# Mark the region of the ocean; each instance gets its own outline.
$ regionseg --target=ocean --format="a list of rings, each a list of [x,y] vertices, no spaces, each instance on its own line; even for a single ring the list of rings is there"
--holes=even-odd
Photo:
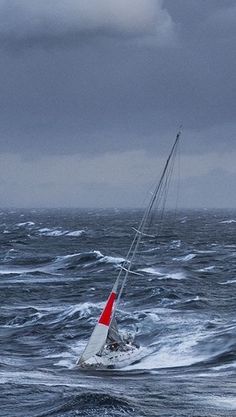
[[[1,249],[0,256],[0,417],[136,416],[187,417],[229,417],[236,415],[236,210],[183,210],[176,213],[169,211],[160,237],[147,237],[140,246],[137,258],[132,269],[140,275],[131,274],[117,315],[119,325],[122,331],[136,333],[136,339],[143,351],[143,357],[138,363],[116,370],[85,372],[76,368],[76,361],[83,350],[126,255],[129,246],[142,214],[142,210],[98,210],[54,209],[10,210],[0,210]]]

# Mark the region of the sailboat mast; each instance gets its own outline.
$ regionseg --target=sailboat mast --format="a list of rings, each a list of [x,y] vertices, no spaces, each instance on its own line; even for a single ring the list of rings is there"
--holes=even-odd
[[[160,191],[162,187],[165,176],[169,165],[173,155],[177,147],[181,133],[181,131],[179,131],[176,136],[174,143],[172,146],[171,150],[166,162],[160,179],[153,193],[149,203],[145,211],[139,226],[137,230],[131,245],[128,252],[126,259],[130,261],[127,267],[126,271],[119,293],[113,312],[113,316],[119,304],[120,300],[122,294],[133,262],[145,228],[147,220],[155,202]],[[132,249],[133,251],[131,258],[129,258]],[[118,280],[122,272],[121,270],[118,276]]]

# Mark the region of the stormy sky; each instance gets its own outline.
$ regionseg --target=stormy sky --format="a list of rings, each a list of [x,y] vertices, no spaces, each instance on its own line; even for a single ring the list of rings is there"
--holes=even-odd
[[[142,205],[146,192],[160,171],[180,124],[184,125],[181,144],[180,169],[180,206],[185,207],[236,207],[236,61],[236,0],[4,0],[0,0],[0,199],[2,207],[133,207]]]

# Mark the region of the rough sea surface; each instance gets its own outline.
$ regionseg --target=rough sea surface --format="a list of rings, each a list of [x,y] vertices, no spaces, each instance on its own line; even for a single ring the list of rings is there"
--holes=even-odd
[[[141,361],[124,369],[94,372],[83,372],[76,368],[76,361],[85,346],[125,256],[142,213],[138,210],[1,210],[0,215],[1,247],[0,258],[0,417],[12,417],[133,416],[192,417],[229,417],[236,415],[236,211],[180,211],[175,219],[174,213],[168,213],[160,238],[146,238],[140,247],[137,260],[132,269],[141,275],[131,275],[118,311],[118,322],[122,330],[136,332],[136,340],[140,343],[143,354]]]

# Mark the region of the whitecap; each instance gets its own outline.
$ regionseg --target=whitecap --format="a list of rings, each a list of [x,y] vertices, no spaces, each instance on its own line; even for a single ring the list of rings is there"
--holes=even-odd
[[[176,272],[174,273],[170,273],[164,276],[167,277],[165,278],[176,280],[181,280],[186,278],[184,274],[185,273],[180,272]]]
[[[208,398],[207,398],[209,403],[210,403],[215,406],[213,407],[225,408],[231,410],[236,410],[236,397],[234,396],[226,395],[228,396],[220,396],[212,395]]]
[[[160,276],[164,277],[163,276],[164,274],[159,270],[155,268],[151,267],[146,268],[140,269],[138,270],[146,273],[155,275]]]
[[[170,247],[173,248],[180,247],[181,245],[181,240],[173,240],[172,242],[171,240],[171,244]]]
[[[186,262],[196,257],[196,254],[194,254],[190,253],[190,254],[180,257],[173,258],[173,260],[178,261],[182,261]]]
[[[41,235],[45,236],[54,237],[61,236],[65,235],[68,231],[65,231],[56,229],[42,228],[43,229],[39,229],[38,232],[40,232]]]
[[[203,268],[197,270],[197,272],[207,272],[211,271],[215,269],[215,265],[211,265],[213,266],[210,266]]]
[[[193,348],[198,342],[200,337],[197,331],[196,333],[183,336],[177,340],[176,337],[173,341],[173,337],[166,337],[165,341],[163,346],[158,346],[158,351],[156,346],[151,346],[152,350],[151,354],[148,355],[138,363],[125,368],[127,370],[151,370],[165,368],[173,368],[183,366],[188,366],[206,359],[206,356],[201,356],[194,353]]]
[[[178,280],[185,279],[185,275],[181,272],[167,273],[167,274],[157,269],[152,267],[148,267],[148,268],[141,269],[138,271],[146,272],[146,273],[158,276],[158,279],[162,280],[163,279],[169,279]]]
[[[226,220],[219,222],[222,224],[227,224],[236,223],[236,220],[234,219],[230,219],[232,220]]]
[[[94,251],[86,252],[80,252],[72,254],[57,256],[55,262],[56,263],[60,263],[69,259],[77,257],[86,257],[90,255],[94,256],[96,260],[97,259],[102,260],[105,258],[103,254],[99,251],[95,250]]]
[[[27,226],[34,226],[35,224],[35,223],[31,221],[26,221],[28,222],[24,222],[16,224],[16,226],[20,227]]]
[[[77,237],[78,237],[85,233],[85,230],[77,230],[70,232],[66,233],[66,236]]]
[[[204,254],[209,254],[214,253],[217,251],[213,250],[196,250],[197,253]]]
[[[179,301],[182,303],[191,303],[191,302],[203,300],[202,298],[201,298],[197,295],[196,297],[187,299],[183,301]]]
[[[122,263],[126,261],[124,258],[120,257],[105,256],[100,259],[99,258],[99,262],[103,262],[107,263],[118,264]]]
[[[236,279],[232,280],[230,280],[223,282],[219,283],[222,285],[225,285],[229,284],[236,283]]]

